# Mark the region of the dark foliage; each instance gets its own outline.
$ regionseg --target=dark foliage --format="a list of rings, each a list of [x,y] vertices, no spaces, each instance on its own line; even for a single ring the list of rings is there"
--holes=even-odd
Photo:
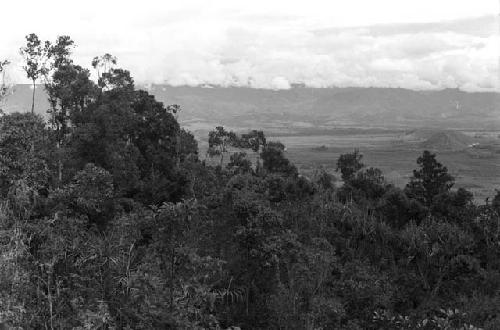
[[[417,169],[404,191],[387,183],[379,169],[363,167],[359,151],[341,156],[337,163],[344,184],[336,188],[332,175],[320,170],[312,180],[299,174],[296,167],[286,158],[286,148],[280,142],[268,142],[261,130],[239,135],[218,126],[209,136],[209,151],[221,157],[220,165],[212,168],[198,159],[197,143],[192,134],[180,128],[175,116],[180,107],[163,105],[146,92],[136,90],[129,72],[114,68],[117,59],[108,54],[93,60],[100,81],[94,84],[86,70],[71,63],[66,46],[72,43],[62,38],[57,56],[52,57],[50,92],[53,121],[47,126],[40,117],[29,114],[3,115],[0,124],[0,320],[3,325],[25,329],[278,329],[500,329],[500,193],[487,205],[474,205],[471,193],[464,189],[452,190],[453,180],[436,156],[426,151],[417,161]],[[260,158],[254,165],[245,152],[254,152]],[[224,166],[221,158],[235,149]]]

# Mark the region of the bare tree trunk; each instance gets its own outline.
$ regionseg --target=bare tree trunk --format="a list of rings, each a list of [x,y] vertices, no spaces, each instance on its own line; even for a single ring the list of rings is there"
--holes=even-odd
[[[37,81],[33,80],[33,85],[32,102],[31,113],[34,114],[34,108],[35,96],[36,86],[36,82]]]

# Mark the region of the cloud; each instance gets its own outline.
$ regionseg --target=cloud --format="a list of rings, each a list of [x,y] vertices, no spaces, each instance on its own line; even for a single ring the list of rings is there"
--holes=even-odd
[[[279,76],[281,77],[277,77],[273,78],[271,85],[273,86],[273,89],[278,89],[276,90],[285,89],[290,89],[290,87],[291,87],[289,82],[286,78]]]
[[[22,62],[17,53],[25,34],[40,30],[40,37],[53,40],[57,34],[70,34],[77,44],[74,54],[76,63],[88,66],[92,57],[107,52],[117,55],[120,65],[132,71],[136,81],[143,83],[168,83],[174,85],[190,85],[213,84],[224,86],[245,86],[276,89],[289,88],[291,84],[300,83],[313,87],[350,86],[402,87],[416,89],[437,89],[449,87],[458,87],[469,90],[499,90],[499,18],[490,14],[497,9],[497,1],[490,0],[470,5],[449,0],[440,1],[424,0],[407,5],[395,0],[368,1],[354,0],[341,6],[334,2],[315,0],[307,2],[277,0],[271,1],[257,0],[258,4],[247,4],[226,0],[189,0],[185,2],[143,0],[141,4],[131,1],[116,1],[77,3],[70,13],[65,2],[58,0],[48,0],[44,5],[34,4],[33,10],[26,14],[25,25],[17,26],[7,35],[0,40],[0,58],[8,57],[14,62],[11,78],[21,82],[24,76],[21,69]],[[21,16],[6,15],[7,25],[15,25]],[[12,10],[24,15],[22,5],[11,2]]]
[[[194,52],[189,46],[182,50],[182,55],[175,56],[171,54],[164,57],[165,81],[174,85],[211,83],[226,86],[248,86],[262,88],[288,88],[293,83],[301,83],[313,87],[348,86],[401,87],[415,89],[426,89],[459,88],[476,91],[499,90],[498,46],[500,42],[499,36],[495,34],[486,36],[448,31],[424,31],[410,34],[406,28],[400,33],[394,33],[399,27],[393,26],[392,33],[371,35],[369,28],[338,29],[333,32],[319,34],[314,31],[300,30],[246,29],[242,27],[227,30],[223,38],[211,46],[207,53]]]
[[[435,22],[403,23],[370,25],[362,27],[323,28],[314,31],[317,35],[335,33],[341,31],[354,31],[362,29],[365,32],[374,36],[397,34],[433,33],[454,32],[461,34],[467,34],[486,37],[499,32],[498,16],[494,14],[496,10],[492,10],[488,15],[456,19],[442,20]]]

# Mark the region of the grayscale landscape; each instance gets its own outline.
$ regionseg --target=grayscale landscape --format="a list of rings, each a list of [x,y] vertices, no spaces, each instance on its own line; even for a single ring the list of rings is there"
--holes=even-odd
[[[500,327],[500,0],[360,0],[338,1],[314,0],[142,0],[28,0],[0,2],[0,330],[496,330]]]
[[[465,92],[458,89],[447,89],[435,91],[418,91],[399,88],[309,88],[302,86],[295,86],[288,90],[272,90],[237,87],[225,88],[216,86],[180,87],[153,84],[140,86],[165,104],[178,104],[182,109],[178,117],[182,125],[193,133],[200,143],[200,153],[205,156],[208,132],[218,124],[241,133],[257,127],[263,129],[269,138],[281,141],[287,148],[287,155],[298,167],[303,174],[310,175],[321,167],[335,176],[336,161],[339,155],[358,148],[369,164],[382,170],[389,181],[400,187],[404,186],[411,175],[416,159],[423,150],[437,152],[457,180],[457,186],[471,190],[476,200],[481,202],[493,194],[500,184],[500,93],[490,92]],[[27,85],[16,85],[6,101],[5,109],[11,112],[29,108],[32,89]],[[43,115],[49,104],[43,91],[37,95],[38,111]]]

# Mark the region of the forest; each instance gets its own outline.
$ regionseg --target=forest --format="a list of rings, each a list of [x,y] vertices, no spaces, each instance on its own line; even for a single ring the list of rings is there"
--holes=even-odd
[[[136,89],[129,71],[119,68],[115,57],[109,54],[94,58],[91,70],[73,63],[71,54],[75,44],[67,35],[48,42],[31,33],[21,51],[26,61],[24,69],[36,92],[36,83],[42,81],[50,103],[46,118],[33,114],[34,105],[24,113],[4,113],[0,119],[0,321],[4,329],[401,329],[500,329],[500,193],[478,206],[469,190],[454,187],[454,179],[435,154],[425,150],[416,161],[412,177],[403,189],[387,182],[382,172],[363,163],[363,156],[357,150],[341,155],[335,164],[342,180],[336,183],[333,176],[319,168],[312,177],[303,176],[286,157],[285,146],[278,141],[267,141],[264,131],[234,132],[219,125],[210,132],[207,157],[219,160],[210,166],[198,152],[197,140],[177,123],[180,105],[163,105],[146,91]],[[247,156],[258,153],[257,161]],[[3,61],[0,72],[9,64]]]

